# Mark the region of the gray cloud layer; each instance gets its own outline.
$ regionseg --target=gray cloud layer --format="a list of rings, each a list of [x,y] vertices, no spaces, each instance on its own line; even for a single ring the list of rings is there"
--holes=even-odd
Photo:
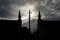
[[[60,11],[60,0],[0,0],[0,19],[1,17],[7,18],[7,17],[13,19],[15,17],[17,18],[17,16],[14,14],[15,13],[15,8],[18,8],[18,6],[24,6],[25,4],[27,4],[27,3],[31,3],[32,5],[33,3],[37,3],[37,5],[36,5],[36,11],[41,10],[41,12],[43,12],[44,15],[45,15],[45,18],[43,19],[48,18],[49,21],[49,18],[51,19],[51,18],[53,18],[57,16],[58,17],[59,16],[60,17],[60,12],[59,12]],[[11,17],[13,15],[13,18]],[[17,14],[18,12],[16,12]],[[55,16],[55,15],[57,15]],[[16,10],[17,11],[17,10]],[[42,14],[42,13],[41,14]],[[59,19],[58,19],[59,20]]]

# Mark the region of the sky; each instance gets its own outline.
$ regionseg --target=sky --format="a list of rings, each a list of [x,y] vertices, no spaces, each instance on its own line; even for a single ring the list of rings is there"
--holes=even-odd
[[[20,9],[21,13],[22,19],[21,17],[23,25],[23,26],[27,26],[28,29],[28,14],[30,9],[31,13],[31,30],[35,31],[37,27],[35,27],[37,26],[37,22],[36,22],[38,18],[37,19],[39,10],[41,11],[41,19],[44,20],[52,21],[56,21],[60,20],[60,0],[0,0],[0,19],[5,20],[17,20],[19,11]],[[34,22],[35,22],[35,23],[34,24]],[[35,25],[35,26],[34,26],[34,25]]]

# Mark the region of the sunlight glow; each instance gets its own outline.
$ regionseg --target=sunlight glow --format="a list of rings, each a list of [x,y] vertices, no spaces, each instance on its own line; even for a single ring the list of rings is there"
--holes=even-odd
[[[35,6],[30,4],[28,4],[22,7],[20,7],[21,12],[23,16],[22,15],[22,20],[27,20],[29,17],[29,9],[30,11],[31,15],[30,13],[31,17],[31,21],[36,15],[35,13],[37,12],[33,10],[35,10]]]

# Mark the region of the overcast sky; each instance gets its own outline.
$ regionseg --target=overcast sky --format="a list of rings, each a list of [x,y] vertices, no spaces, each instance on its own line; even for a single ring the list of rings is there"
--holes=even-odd
[[[32,27],[33,25],[32,29],[34,30],[37,28],[33,26],[34,25],[36,24],[37,15],[39,10],[41,11],[41,19],[44,20],[52,20],[50,21],[54,20],[53,21],[57,20],[55,21],[60,20],[60,0],[0,0],[0,19],[9,20],[16,20],[18,17],[18,13],[20,9],[21,11],[21,13],[23,24],[27,26],[28,28],[28,19],[27,21],[28,17],[28,13],[27,15],[29,9],[30,11],[31,9],[31,19],[32,25],[33,23]],[[34,20],[34,21],[33,22],[33,20]],[[35,24],[34,23],[35,21]]]

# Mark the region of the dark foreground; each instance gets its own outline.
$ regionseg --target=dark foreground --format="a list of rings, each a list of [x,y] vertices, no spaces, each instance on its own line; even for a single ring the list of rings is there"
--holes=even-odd
[[[17,22],[15,21],[8,21],[6,20],[2,21],[1,19],[0,24],[0,40],[52,40],[50,39],[56,40],[56,30],[59,30],[60,25],[60,21],[42,21],[40,27],[36,29],[38,30],[32,34],[30,32],[27,28],[22,28],[22,26],[19,30],[19,27],[17,26],[19,26]],[[56,29],[57,28],[59,29]]]

